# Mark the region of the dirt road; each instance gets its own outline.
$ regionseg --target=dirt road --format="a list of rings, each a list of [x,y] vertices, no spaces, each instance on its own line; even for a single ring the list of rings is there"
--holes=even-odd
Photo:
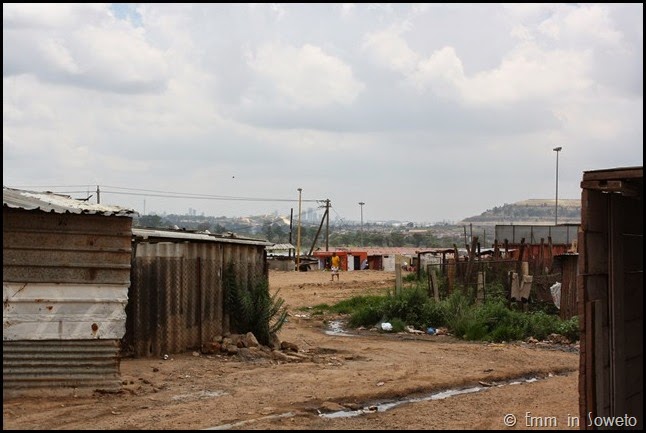
[[[324,430],[347,429],[518,429],[573,428],[578,414],[578,353],[567,347],[463,342],[452,337],[409,334],[387,334],[366,330],[345,335],[324,333],[332,322],[343,317],[313,317],[301,308],[326,303],[330,305],[355,295],[383,293],[394,286],[395,274],[378,271],[341,272],[340,282],[332,282],[326,271],[296,272],[270,271],[271,293],[279,289],[291,314],[278,337],[297,346],[299,350],[279,359],[259,350],[231,356],[193,352],[171,355],[169,359],[122,359],[121,374],[124,384],[122,393],[58,398],[19,398],[3,401],[3,429],[305,429]],[[464,393],[443,398],[443,391]],[[507,428],[504,416],[508,422],[515,416],[516,424]]]

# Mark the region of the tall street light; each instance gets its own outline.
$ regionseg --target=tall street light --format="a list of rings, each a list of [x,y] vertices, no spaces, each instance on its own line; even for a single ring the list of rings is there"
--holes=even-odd
[[[559,153],[562,149],[562,147],[560,146],[552,149],[556,152],[556,185],[555,206],[555,225],[557,225],[558,219],[558,165]]]
[[[361,217],[360,236],[360,241],[361,245],[359,246],[363,246],[363,206],[366,203],[362,202],[357,203],[360,205],[361,213]]]
[[[297,238],[296,267],[296,271],[300,271],[300,255],[301,233],[301,200],[302,188],[298,188],[299,196],[299,204],[298,217]]]

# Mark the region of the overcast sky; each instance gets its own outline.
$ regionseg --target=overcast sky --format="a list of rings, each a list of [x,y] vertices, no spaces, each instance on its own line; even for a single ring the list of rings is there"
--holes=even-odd
[[[579,199],[583,171],[643,165],[643,4],[79,4],[3,4],[3,185],[10,187],[67,192],[78,199],[101,189],[101,203],[130,207],[141,213],[187,213],[189,208],[210,216],[238,216],[298,212],[300,194],[302,211],[319,206],[314,200],[331,200],[331,217],[352,221],[373,221],[456,222],[494,207],[531,198],[555,199],[558,160],[558,197]]]

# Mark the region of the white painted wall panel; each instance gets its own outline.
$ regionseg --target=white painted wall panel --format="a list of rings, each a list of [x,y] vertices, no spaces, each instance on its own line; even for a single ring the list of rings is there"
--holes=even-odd
[[[125,335],[126,316],[125,307],[128,301],[128,285],[110,285],[26,283],[15,283],[3,282],[3,341],[32,340],[120,339]]]

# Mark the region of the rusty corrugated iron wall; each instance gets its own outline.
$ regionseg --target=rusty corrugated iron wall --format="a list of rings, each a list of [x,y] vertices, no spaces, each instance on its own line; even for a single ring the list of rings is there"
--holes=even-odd
[[[644,393],[643,382],[643,221],[643,166],[584,172],[582,183],[582,230],[579,234],[578,302],[580,331],[579,414],[581,419],[614,418],[631,421],[620,428],[643,430]],[[603,429],[607,427],[584,423],[582,429]]]
[[[40,283],[114,284],[127,286],[130,280],[131,242],[132,218],[126,217],[74,214],[59,214],[3,208],[3,282]]]
[[[3,384],[5,392],[11,392],[45,387],[53,389],[70,387],[114,387],[119,374],[118,362],[119,342],[125,332],[127,294],[130,282],[132,218],[128,216],[47,212],[3,206]]]
[[[135,241],[135,250],[128,313],[126,340],[127,350],[140,357],[155,356],[200,348],[203,343],[210,341],[216,336],[229,332],[229,318],[225,311],[222,275],[227,263],[233,263],[239,287],[245,287],[257,280],[267,278],[265,244],[238,244],[214,239],[214,241],[150,242]]]
[[[3,397],[12,397],[22,394],[32,394],[37,391],[40,396],[43,391],[53,391],[57,393],[71,392],[78,393],[88,393],[98,389],[106,391],[116,391],[120,390],[119,359],[119,344],[117,340],[37,340],[31,341],[24,340],[20,341],[3,341]]]
[[[560,318],[566,320],[578,315],[577,294],[578,254],[567,254],[558,257],[561,263],[561,294],[559,314]]]

